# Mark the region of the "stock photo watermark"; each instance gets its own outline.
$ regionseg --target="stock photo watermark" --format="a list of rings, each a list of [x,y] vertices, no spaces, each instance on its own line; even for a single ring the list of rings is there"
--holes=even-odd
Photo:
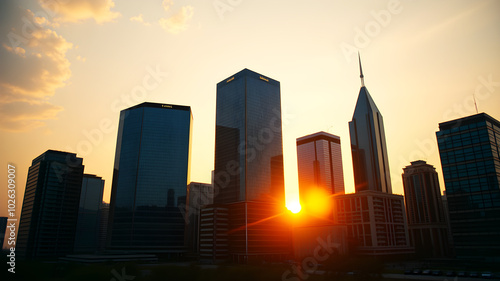
[[[477,77],[478,83],[475,88],[474,94],[466,97],[461,102],[453,104],[449,109],[445,110],[442,116],[442,120],[445,121],[463,117],[476,112],[477,105],[488,100],[500,85],[500,81],[494,81],[492,74],[485,76],[482,75]],[[438,152],[437,142],[434,132],[427,138],[413,141],[417,148],[413,150],[405,158],[403,155],[399,155],[399,164],[394,167],[391,172],[391,176],[397,179],[401,179],[400,172],[400,168],[405,166],[412,161],[419,159],[424,159]],[[458,122],[456,126],[461,126]]]
[[[8,271],[10,273],[15,273],[16,259],[15,251],[16,237],[16,227],[17,223],[16,212],[16,169],[15,165],[9,163],[7,166],[7,180],[8,188],[7,193],[8,201],[7,208],[9,218],[7,220],[7,227],[6,227],[8,235],[6,235],[7,239],[8,239],[7,243],[9,247],[8,250],[9,254],[7,256],[8,261],[6,262],[9,266]]]
[[[216,0],[213,2],[213,6],[218,16],[221,21],[225,19],[225,14],[229,12],[233,12],[237,6],[238,6],[244,1],[242,0]]]
[[[276,137],[277,133],[281,132],[282,124],[289,125],[290,120],[295,118],[294,114],[288,112],[286,107],[283,107],[281,111],[277,109],[273,109],[272,111],[274,115],[270,120],[267,126],[260,129],[256,135],[248,135],[248,142],[242,141],[237,148],[239,155],[245,155],[247,163],[252,162],[260,151],[264,150],[266,144],[271,143]],[[179,204],[179,208],[185,219],[185,223],[188,224],[190,215],[199,213],[203,205],[210,204],[213,200],[220,193],[220,189],[224,189],[229,185],[231,176],[237,176],[242,172],[242,168],[238,162],[233,160],[227,162],[224,170],[218,171],[216,175],[214,175],[214,183],[213,192],[204,192],[200,195],[196,194],[194,200],[198,203],[195,208],[183,204]]]
[[[393,16],[400,14],[403,10],[400,0],[390,0],[387,4],[386,9],[376,11],[372,10],[370,13],[372,20],[366,22],[362,28],[356,26],[354,29],[355,34],[352,43],[343,42],[340,44],[340,48],[344,56],[349,64],[351,61],[351,57],[357,58],[358,51],[367,47],[371,44],[372,40],[380,34],[384,28],[387,28],[392,21]]]

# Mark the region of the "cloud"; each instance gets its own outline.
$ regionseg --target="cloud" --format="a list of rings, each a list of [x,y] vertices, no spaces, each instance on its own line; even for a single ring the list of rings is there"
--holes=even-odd
[[[44,120],[52,119],[56,119],[57,113],[63,109],[62,107],[53,105],[47,102],[40,101],[36,102],[18,101],[9,103],[0,104],[0,118],[2,121],[0,124],[0,128],[6,131],[19,132],[31,130],[45,125]]]
[[[9,21],[4,23],[0,28],[0,62],[0,119],[0,129],[12,131],[21,131],[36,128],[44,125],[44,120],[53,119],[62,108],[51,104],[47,100],[55,94],[56,89],[63,87],[71,76],[70,63],[66,57],[66,52],[72,48],[72,44],[49,28],[29,10],[23,10],[19,8],[9,11],[11,15]]]
[[[99,24],[112,21],[121,15],[119,12],[111,11],[115,4],[112,0],[69,0],[59,1],[39,0],[40,5],[45,9],[48,9],[56,15],[54,19],[55,22],[79,22],[88,19],[93,19]]]
[[[165,11],[168,11],[173,4],[173,0],[163,0],[162,4],[162,8],[163,7]]]
[[[79,54],[76,58],[78,61],[85,62],[86,60],[86,58],[85,57],[81,57]]]
[[[161,18],[159,21],[160,26],[169,33],[176,34],[187,29],[189,20],[192,18],[195,9],[191,6],[183,6],[178,13],[174,15],[169,18]]]
[[[149,22],[145,22],[143,19],[143,15],[142,14],[138,14],[140,15],[132,17],[131,16],[130,21],[133,21],[141,23],[146,26],[150,26],[151,24]]]

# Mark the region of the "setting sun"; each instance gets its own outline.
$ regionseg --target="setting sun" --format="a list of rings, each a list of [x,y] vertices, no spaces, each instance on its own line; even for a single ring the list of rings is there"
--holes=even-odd
[[[298,201],[294,201],[287,204],[287,208],[293,213],[297,213],[301,211],[301,206],[299,202]]]

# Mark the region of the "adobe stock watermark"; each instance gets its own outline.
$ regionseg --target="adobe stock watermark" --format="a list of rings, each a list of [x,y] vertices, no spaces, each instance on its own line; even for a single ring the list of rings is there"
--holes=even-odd
[[[224,14],[228,13],[229,12],[233,12],[237,6],[238,6],[244,1],[242,0],[216,0],[213,2],[213,6],[220,20],[223,21],[224,19]]]
[[[130,92],[122,94],[120,97],[111,102],[110,107],[111,112],[115,113],[119,113],[121,108],[135,105],[146,100],[146,98],[150,92],[158,88],[159,86],[168,75],[168,73],[161,71],[160,66],[156,64],[156,67],[146,66],[145,70],[146,74],[142,78],[141,83],[132,88]],[[82,130],[82,132],[84,139],[80,140],[76,145],[76,150],[70,146],[66,147],[68,151],[75,151],[82,157],[89,155],[95,147],[102,143],[104,136],[114,131],[117,125],[110,118],[103,118],[94,129],[88,130]]]
[[[296,281],[307,280],[311,274],[314,274],[318,269],[319,264],[327,260],[331,255],[339,253],[339,248],[342,246],[338,243],[333,243],[332,240],[330,233],[326,238],[326,242],[319,235],[316,240],[318,244],[313,252],[313,256],[309,256],[303,259],[299,266],[293,264],[290,269],[286,270],[282,275],[282,281]]]
[[[460,118],[476,113],[476,105],[477,105],[488,100],[500,85],[500,81],[494,81],[491,73],[487,76],[477,76],[478,82],[475,88],[474,95],[470,95],[464,98],[461,102],[452,104],[449,109],[445,110],[442,116],[442,122]],[[406,157],[399,155],[399,165],[395,166],[391,171],[391,177],[401,179],[400,167],[404,167],[413,161],[426,158],[438,152],[437,142],[435,133],[433,132],[427,138],[420,140],[415,140],[416,149],[412,150]],[[458,127],[462,124],[458,123],[454,126]]]
[[[372,16],[372,20],[369,21],[361,28],[357,26],[354,29],[355,34],[352,43],[343,42],[340,44],[340,48],[346,59],[350,64],[352,55],[355,59],[359,50],[365,48],[369,46],[373,39],[381,33],[383,28],[387,28],[392,21],[393,16],[401,13],[403,9],[399,0],[390,0],[387,5],[386,9],[378,11],[370,10],[370,15]]]
[[[271,143],[276,138],[276,134],[282,132],[282,124],[288,125],[291,119],[295,119],[295,115],[288,112],[285,106],[281,111],[277,109],[273,109],[272,111],[274,115],[270,120],[267,126],[264,127],[259,130],[256,135],[248,134],[248,142],[241,141],[237,147],[238,155],[244,155],[247,163],[251,162],[255,160],[259,152],[265,149],[266,145]],[[200,203],[194,208],[181,203],[178,207],[185,219],[185,223],[188,224],[190,215],[195,214],[199,214],[202,206],[212,203],[214,199],[220,192],[220,190],[225,188],[229,185],[231,178],[238,175],[242,172],[242,168],[236,160],[231,160],[226,163],[226,165],[222,171],[218,171],[214,176],[214,183],[213,192],[204,193],[195,197],[196,202]]]
[[[111,270],[111,273],[114,277],[109,280],[111,281],[121,281],[134,280],[136,276],[126,274],[126,269],[124,266],[121,270],[121,273],[120,273],[114,269]]]

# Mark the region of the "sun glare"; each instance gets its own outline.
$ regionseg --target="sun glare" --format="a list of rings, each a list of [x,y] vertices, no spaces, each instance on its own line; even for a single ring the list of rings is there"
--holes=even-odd
[[[297,201],[296,201],[289,203],[287,206],[287,207],[292,213],[296,213],[300,212],[301,208],[301,206],[299,202]]]

